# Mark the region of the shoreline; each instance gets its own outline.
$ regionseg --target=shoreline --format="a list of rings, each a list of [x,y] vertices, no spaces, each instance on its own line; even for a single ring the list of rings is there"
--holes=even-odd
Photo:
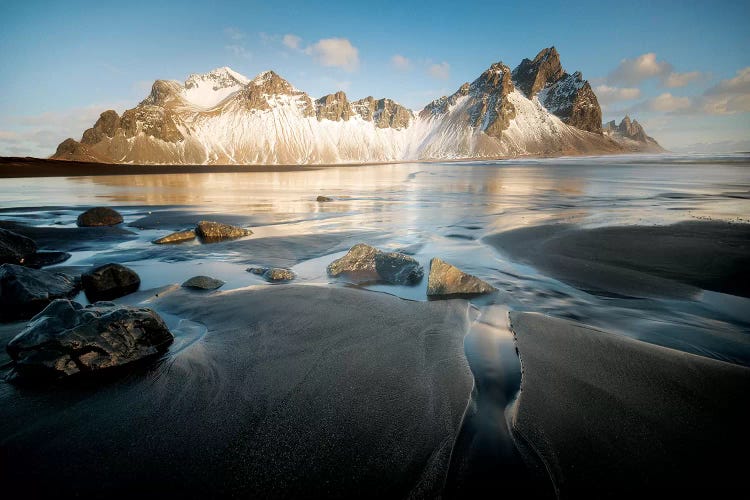
[[[532,155],[509,157],[477,157],[410,160],[399,160],[376,162],[356,162],[309,164],[229,164],[225,165],[189,164],[140,164],[106,163],[27,157],[0,157],[0,178],[70,177],[89,176],[143,175],[175,174],[194,173],[198,174],[211,173],[278,172],[309,171],[332,167],[353,167],[404,164],[405,163],[454,163],[484,161],[520,160],[561,158],[560,159],[603,156],[610,157],[614,156],[653,155],[653,153],[622,152],[614,154]]]

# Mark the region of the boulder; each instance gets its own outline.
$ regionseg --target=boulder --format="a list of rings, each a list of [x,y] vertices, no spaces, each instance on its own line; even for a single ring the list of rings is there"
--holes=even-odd
[[[8,263],[13,264],[24,264],[25,259],[28,255],[36,253],[37,249],[37,245],[32,239],[9,230],[0,228],[0,264]]]
[[[121,214],[115,210],[105,207],[96,207],[88,210],[79,215],[77,219],[77,226],[82,227],[113,226],[123,222],[123,218]]]
[[[371,246],[361,243],[352,247],[345,256],[331,263],[327,269],[328,274],[333,277],[344,275],[348,278],[361,282],[370,281],[383,281],[391,284],[406,285],[414,285],[420,282],[424,273],[422,266],[413,258],[405,254],[394,252],[383,252]]]
[[[273,282],[284,282],[293,280],[296,276],[294,272],[288,269],[282,268],[273,268],[253,267],[246,270],[249,272],[262,276],[266,281]]]
[[[5,321],[30,318],[43,309],[52,301],[59,298],[69,298],[75,296],[80,286],[74,278],[65,274],[33,269],[13,264],[2,264],[0,268],[0,320]]]
[[[56,251],[50,251],[48,252],[39,252],[27,255],[24,259],[23,264],[25,266],[37,269],[48,266],[59,264],[67,260],[71,257],[71,253]]]
[[[433,258],[430,263],[430,270],[428,280],[427,295],[431,297],[446,296],[475,295],[489,293],[496,291],[496,288],[476,277],[463,272],[454,266],[445,262],[438,258]]]
[[[196,238],[196,232],[193,229],[178,231],[157,239],[151,243],[158,244],[173,244],[180,243],[193,240]]]
[[[211,277],[200,275],[202,276],[195,276],[185,281],[181,286],[185,288],[199,289],[208,290],[214,290],[219,288],[225,284],[225,282]]]
[[[92,302],[100,300],[111,300],[131,293],[137,290],[140,285],[140,279],[137,273],[131,269],[119,264],[110,263],[98,267],[84,273],[81,278],[83,287],[87,297]]]
[[[226,224],[210,221],[201,221],[197,224],[195,232],[200,239],[204,242],[209,243],[232,239],[236,239],[253,234],[252,230]]]
[[[44,310],[34,317],[23,331],[9,342],[7,352],[15,362],[15,373],[22,378],[47,379],[65,377],[81,373],[91,373],[128,364],[164,352],[174,339],[163,320],[151,309],[116,305],[112,303],[100,302],[84,308],[80,304],[68,300],[58,299],[49,304]]]
[[[329,202],[333,201],[333,198],[321,195],[318,195],[316,199],[317,202]]]

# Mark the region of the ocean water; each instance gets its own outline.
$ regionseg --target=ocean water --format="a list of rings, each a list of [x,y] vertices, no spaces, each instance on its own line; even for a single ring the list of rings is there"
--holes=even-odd
[[[479,387],[477,416],[470,431],[480,436],[480,446],[466,444],[467,462],[519,463],[504,426],[503,413],[519,389],[520,369],[507,323],[508,310],[534,311],[576,320],[610,332],[738,364],[750,365],[750,299],[706,291],[690,299],[602,296],[580,290],[511,258],[484,242],[485,237],[508,230],[544,224],[575,224],[585,228],[618,225],[663,225],[692,219],[750,223],[750,154],[729,155],[582,157],[577,158],[435,163],[411,163],[348,167],[327,167],[301,171],[14,179],[0,179],[0,220],[59,230],[45,246],[51,250],[75,225],[76,215],[89,206],[111,206],[123,213],[130,236],[92,242],[65,242],[65,249],[74,255],[60,269],[118,261],[135,269],[142,278],[142,290],[159,289],[201,273],[227,281],[222,290],[264,284],[261,278],[244,270],[251,265],[291,267],[298,283],[355,286],[416,301],[426,300],[426,278],[416,287],[352,284],[327,277],[326,266],[358,241],[411,254],[428,269],[431,257],[438,257],[493,284],[499,292],[472,300],[475,322],[465,341],[465,350]],[[151,240],[211,218],[252,227],[254,235],[241,242],[213,244],[152,245]],[[317,203],[318,194],[334,198],[331,202]]]

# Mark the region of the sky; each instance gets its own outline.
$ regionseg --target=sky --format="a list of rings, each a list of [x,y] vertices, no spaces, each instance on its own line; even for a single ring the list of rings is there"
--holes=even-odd
[[[108,108],[121,113],[146,98],[155,79],[185,80],[190,75],[226,65],[250,78],[270,68],[315,98],[343,89],[352,101],[366,96],[390,97],[414,110],[476,78],[494,62],[502,61],[513,69],[523,58],[532,58],[543,48],[555,45],[567,72],[581,71],[599,96],[605,122],[629,114],[666,147],[673,150],[750,149],[750,1],[625,1],[511,2],[462,0],[341,2],[263,1],[206,1],[194,4],[183,1],[77,1],[1,0],[0,5],[0,156],[49,156],[66,137],[77,138]]]

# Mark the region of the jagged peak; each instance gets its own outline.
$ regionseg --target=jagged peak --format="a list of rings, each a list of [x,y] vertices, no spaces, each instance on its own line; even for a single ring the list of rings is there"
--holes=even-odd
[[[189,75],[185,82],[185,87],[188,89],[198,85],[201,81],[210,81],[215,84],[218,84],[219,88],[238,85],[246,85],[250,80],[245,76],[233,70],[227,66],[223,66],[214,69],[206,73],[195,73]]]
[[[268,70],[257,74],[247,85],[247,89],[254,90],[260,88],[264,94],[287,94],[300,93],[300,91],[285,79],[272,70]]]

